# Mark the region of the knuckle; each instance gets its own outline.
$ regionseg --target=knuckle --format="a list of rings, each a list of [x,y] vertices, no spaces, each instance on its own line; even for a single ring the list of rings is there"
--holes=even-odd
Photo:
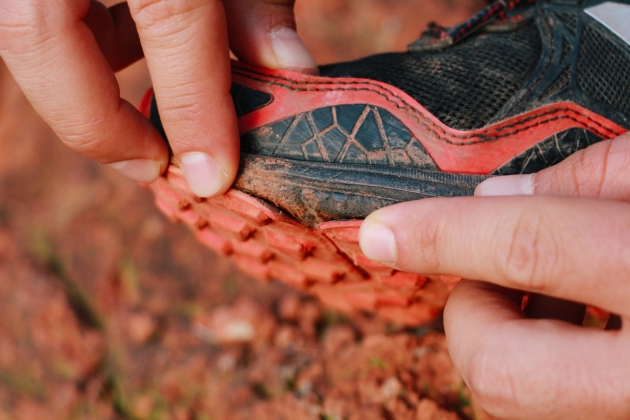
[[[85,122],[76,121],[57,124],[55,131],[66,146],[78,153],[92,159],[97,159],[105,152],[110,139],[110,135],[112,128],[111,121],[101,118],[95,118]]]
[[[600,188],[600,197],[625,200],[630,200],[630,133],[619,137],[610,141],[610,146],[607,150],[607,158],[605,162],[604,177],[605,181]],[[614,176],[605,176],[609,174],[614,174]]]
[[[162,117],[167,125],[169,121],[188,122],[192,122],[197,121],[207,116],[207,110],[204,104],[200,103],[196,94],[188,93],[188,94],[181,92],[181,94],[175,99],[166,102],[160,110]]]
[[[610,141],[605,141],[585,149],[579,154],[574,164],[570,165],[571,175],[576,186],[577,196],[585,196],[600,197],[603,188],[606,182],[606,175],[612,142]]]
[[[38,32],[42,22],[46,21],[45,14],[40,2],[24,0],[16,1],[3,1],[0,5],[0,39],[4,40],[3,44],[14,39],[18,39],[32,34]]]
[[[90,0],[78,0],[70,2],[57,0],[1,0],[0,5],[0,49],[18,53],[40,51],[45,47],[46,41],[52,39],[55,31],[67,24],[72,23],[83,18],[89,9]]]
[[[441,242],[440,238],[443,236],[444,228],[444,222],[438,218],[432,217],[420,219],[426,222],[417,229],[413,229],[413,234],[417,236],[419,243],[421,252],[414,252],[415,256],[420,259],[418,265],[422,267],[428,273],[439,273],[441,265],[440,256],[440,246]]]
[[[144,29],[154,26],[169,26],[175,24],[179,26],[183,23],[195,18],[199,11],[213,3],[220,2],[220,0],[129,0],[128,2],[131,14],[139,28]]]
[[[610,162],[613,170],[621,170],[625,169],[627,171],[630,167],[630,132],[627,136],[619,137],[611,141],[611,146],[609,152]]]
[[[592,197],[599,198],[602,194],[608,181],[607,176],[613,141],[608,140],[600,142],[577,152],[572,155],[553,169],[549,188],[551,193],[559,193],[565,195],[571,195],[579,197]]]
[[[91,159],[97,159],[102,153],[106,142],[104,142],[102,137],[93,132],[86,132],[84,133],[77,133],[69,135],[61,136],[60,137],[67,146],[74,151],[82,155]]]
[[[498,255],[503,255],[503,258],[499,258],[499,270],[511,287],[537,292],[552,292],[553,284],[549,282],[553,272],[559,265],[559,253],[553,236],[542,209],[535,205],[531,205],[524,208],[512,226],[496,234],[506,238],[498,242]]]

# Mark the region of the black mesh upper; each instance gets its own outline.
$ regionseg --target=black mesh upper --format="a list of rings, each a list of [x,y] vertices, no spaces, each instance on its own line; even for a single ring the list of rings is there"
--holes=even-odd
[[[578,16],[574,13],[567,13],[557,12],[556,14],[558,18],[562,21],[569,32],[574,35],[577,33],[578,21]]]
[[[373,56],[352,62],[323,66],[320,70],[324,77],[351,77],[373,79],[393,85],[410,95],[447,125],[456,129],[469,130],[485,126],[497,112],[520,88],[538,63],[541,52],[541,40],[537,28],[533,24],[511,34],[492,33],[475,36],[442,51],[394,53]]]
[[[586,27],[582,33],[577,70],[577,80],[579,87],[589,95],[627,114],[630,114],[630,56],[621,48],[591,27]]]
[[[565,36],[563,36],[561,52],[560,63],[562,64],[566,63],[569,58],[574,50],[574,46],[572,41],[570,40]]]
[[[231,90],[230,92],[234,102],[237,117],[240,117],[253,111],[263,107],[268,104],[273,100],[272,95],[264,92],[258,91],[236,83],[232,83]]]
[[[557,78],[545,91],[542,95],[540,99],[545,99],[550,97],[568,88],[571,84],[571,67],[566,67],[562,72]]]

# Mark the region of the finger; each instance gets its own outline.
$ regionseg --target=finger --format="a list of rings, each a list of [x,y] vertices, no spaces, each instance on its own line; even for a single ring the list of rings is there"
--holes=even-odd
[[[136,27],[129,10],[127,3],[121,3],[109,8],[97,1],[92,1],[88,12],[83,20],[93,33],[100,48],[113,71],[117,72],[136,62],[143,57],[142,49]]]
[[[239,157],[239,140],[234,107],[230,93],[231,81],[230,63],[225,12],[221,0],[129,0],[130,11],[136,23],[154,87],[155,94],[163,125],[176,158],[183,170],[193,192],[199,196],[206,197],[222,194],[229,188],[237,173]]]
[[[234,0],[224,2],[227,14],[230,45],[232,50],[239,59],[268,68],[288,69],[312,73],[317,72],[315,62],[308,50],[297,34],[293,9],[295,0]]]
[[[551,320],[528,320],[517,304],[487,284],[463,280],[456,286],[447,303],[444,318],[448,346],[453,362],[481,406],[491,414],[499,418],[540,419],[590,419],[594,418],[625,419],[630,411],[630,383],[626,380],[630,372],[630,364],[625,356],[630,340],[627,331],[614,332],[585,328]]]
[[[573,154],[559,164],[543,170],[536,174],[493,177],[478,185],[474,195],[483,196],[510,195],[564,195],[630,201],[630,132],[615,139],[600,142]]]
[[[561,299],[538,294],[532,294],[529,298],[525,312],[529,318],[536,319],[553,319],[570,323],[576,325],[582,325],[586,311],[586,305]]]
[[[76,151],[101,163],[107,163],[130,177],[143,182],[152,182],[165,167],[168,156],[167,148],[157,132],[147,120],[126,101],[120,99],[119,89],[113,72],[99,48],[94,36],[83,20],[91,7],[91,1],[58,0],[54,1],[6,0],[0,3],[0,53],[17,81],[35,108],[65,143]]]
[[[590,304],[623,315],[629,314],[630,288],[630,249],[627,245],[630,234],[630,205],[618,202],[547,196],[543,197],[507,197],[479,198],[471,197],[427,199],[399,204],[378,210],[367,218],[360,230],[360,245],[366,256],[380,262],[390,263],[399,270],[428,274],[444,274],[486,280],[502,286]]]

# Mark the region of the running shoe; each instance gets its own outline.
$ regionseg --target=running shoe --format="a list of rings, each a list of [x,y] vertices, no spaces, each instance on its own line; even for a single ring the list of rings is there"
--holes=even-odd
[[[560,0],[542,1],[515,0],[496,2],[471,19],[450,29],[433,24],[405,52],[374,55],[357,61],[321,66],[319,76],[254,67],[240,62],[232,63],[232,93],[240,127],[242,155],[240,172],[232,190],[221,198],[203,199],[193,195],[175,161],[165,176],[152,186],[158,207],[171,218],[188,224],[202,243],[222,254],[231,255],[242,270],[264,281],[277,279],[313,293],[336,309],[347,311],[376,311],[387,319],[404,324],[418,324],[429,321],[439,314],[457,278],[421,276],[397,271],[368,260],[358,249],[358,232],[362,219],[382,206],[428,197],[472,195],[476,186],[488,177],[537,172],[592,144],[624,133],[630,126],[630,4],[584,0]],[[157,106],[149,91],[142,109],[163,134]]]

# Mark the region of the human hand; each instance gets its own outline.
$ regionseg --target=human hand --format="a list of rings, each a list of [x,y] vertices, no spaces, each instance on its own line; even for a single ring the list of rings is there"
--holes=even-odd
[[[611,141],[604,141],[574,154],[560,164],[536,174],[493,178],[477,187],[476,195],[540,195],[534,196],[443,198],[404,203],[379,210],[367,218],[360,231],[360,243],[366,256],[405,271],[428,274],[435,273],[485,281],[462,280],[454,289],[445,308],[444,320],[447,339],[453,362],[481,406],[494,416],[509,419],[630,419],[630,244],[630,133]],[[586,303],[620,315],[611,317],[606,331],[582,326]],[[527,307],[521,311],[522,291],[531,292]]]
[[[146,56],[164,127],[174,154],[186,175],[191,188],[197,195],[205,197],[221,194],[229,188],[237,173],[239,157],[239,140],[234,107],[229,91],[231,86],[229,47],[240,59],[266,67],[302,69],[315,68],[315,63],[294,31],[293,0],[133,0],[108,8],[95,0],[0,0],[0,55],[36,110],[70,148],[100,163],[107,164],[133,179],[143,182],[153,182],[167,166],[168,150],[157,130],[129,103],[121,99],[114,73]]]

